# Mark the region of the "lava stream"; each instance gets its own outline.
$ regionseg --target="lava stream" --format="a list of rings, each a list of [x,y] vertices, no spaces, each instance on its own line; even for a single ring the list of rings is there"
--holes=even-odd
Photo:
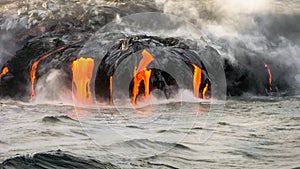
[[[4,67],[0,75],[0,79],[8,73],[9,71],[8,67],[6,67],[8,66]]]
[[[113,102],[113,88],[112,90],[113,86],[113,78],[114,77],[110,76],[110,103],[112,106]]]
[[[269,77],[269,81],[268,79],[269,82],[269,86],[270,84],[269,90],[272,91],[273,90],[272,85],[272,74],[270,69],[268,65],[269,64],[265,64],[265,68],[267,68],[267,70]]]
[[[132,103],[135,104],[136,104],[136,100],[139,93],[139,87],[142,80],[144,83],[145,90],[144,92],[145,97],[145,101],[148,101],[149,100],[150,92],[150,82],[151,70],[148,70],[147,67],[153,60],[153,57],[148,51],[144,49],[142,52],[143,57],[139,64],[138,68],[134,70],[134,84],[132,92]]]
[[[62,46],[64,47],[61,47],[53,51],[42,56],[33,63],[30,70],[31,86],[31,95],[30,93],[31,100],[35,95],[35,90],[36,74],[37,68],[40,62],[46,58],[60,51],[61,51],[66,48],[66,46]]]
[[[193,80],[194,92],[194,96],[197,98],[199,98],[199,91],[201,83],[202,77],[202,72],[201,67],[200,69],[197,65],[193,64],[192,64],[194,67],[194,75]]]
[[[206,94],[209,86],[206,82],[206,85],[202,92],[202,96],[205,101],[207,99]]]
[[[92,104],[93,101],[92,94],[90,87],[93,74],[94,66],[94,59],[90,58],[84,58],[82,57],[78,59],[73,61],[72,65],[73,79],[73,84],[75,88],[75,97],[77,102],[83,104]]]

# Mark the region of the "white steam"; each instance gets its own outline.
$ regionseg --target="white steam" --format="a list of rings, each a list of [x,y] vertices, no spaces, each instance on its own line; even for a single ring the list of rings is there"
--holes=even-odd
[[[66,86],[66,79],[67,75],[61,70],[52,69],[49,72],[38,79],[35,89],[37,95],[34,99],[34,102],[38,104],[45,103],[53,102],[54,101],[58,103],[71,104],[72,102],[72,92],[68,86]]]
[[[228,59],[234,64],[240,64],[241,58],[246,57],[259,58],[262,60],[270,60],[274,64],[273,69],[279,69],[275,71],[275,80],[281,76],[290,75],[294,77],[289,77],[291,82],[296,82],[295,87],[300,84],[299,75],[300,77],[300,32],[299,34],[300,24],[299,20],[300,12],[300,3],[296,0],[289,0],[285,1],[279,0],[253,0],[249,1],[237,0],[207,0],[203,1],[193,0],[182,1],[176,0],[155,0],[157,6],[165,13],[175,15],[186,19],[196,25],[203,33],[209,37],[211,45],[215,47],[223,57]],[[291,70],[282,70],[284,68]]]

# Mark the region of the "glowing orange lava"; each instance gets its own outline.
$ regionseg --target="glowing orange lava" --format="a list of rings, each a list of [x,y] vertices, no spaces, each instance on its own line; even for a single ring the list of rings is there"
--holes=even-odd
[[[203,99],[206,100],[207,99],[206,94],[209,86],[206,82],[206,85],[202,92]]]
[[[149,100],[150,92],[150,82],[151,70],[148,70],[147,67],[153,60],[153,56],[146,50],[143,50],[142,53],[143,57],[139,64],[138,68],[134,70],[134,84],[132,92],[132,103],[135,104],[136,104],[136,100],[139,93],[139,87],[142,80],[144,82],[145,92],[145,101],[147,101]]]
[[[135,105],[136,103],[136,99],[139,92],[139,87],[142,80],[144,83],[145,89],[145,93],[144,91],[145,98],[144,96],[145,101],[148,101],[149,99],[150,92],[149,85],[151,73],[151,70],[148,70],[146,69],[137,74],[134,78],[134,82],[133,95],[132,101]]]
[[[8,66],[4,67],[0,75],[0,79],[1,78],[6,75],[9,71],[8,67],[6,67]]]
[[[94,59],[90,58],[84,58],[82,57],[78,59],[73,61],[72,65],[73,79],[73,83],[75,87],[75,95],[76,101],[82,104],[92,104],[93,98],[92,100],[92,95],[90,87],[90,85],[92,78],[94,66]]]
[[[269,86],[270,84],[269,90],[272,91],[273,90],[272,85],[272,74],[270,69],[268,65],[266,63],[265,65],[265,69],[266,67],[268,72],[269,78]]]
[[[42,56],[33,63],[30,70],[31,87],[31,95],[30,93],[31,100],[35,95],[35,88],[36,76],[36,72],[38,65],[41,61],[57,52],[58,52],[66,48],[66,46],[62,46],[64,47],[61,47],[53,51]]]
[[[114,77],[110,76],[110,103],[112,106],[113,102],[113,94],[112,96],[113,92],[113,88],[112,90],[113,86],[113,78]]]
[[[202,72],[202,71],[197,65],[193,64],[192,64],[194,67],[194,75],[193,80],[194,92],[194,96],[197,98],[199,98],[199,89],[200,89],[202,74],[201,76]]]

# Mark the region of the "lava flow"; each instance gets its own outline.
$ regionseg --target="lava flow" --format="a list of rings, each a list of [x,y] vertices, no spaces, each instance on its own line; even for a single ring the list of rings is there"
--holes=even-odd
[[[110,76],[110,103],[112,106],[113,102],[113,97],[112,93],[113,95],[113,89],[112,91],[113,86],[112,82],[113,84],[113,78],[114,77]]]
[[[134,84],[132,92],[132,103],[135,104],[136,104],[136,100],[139,93],[139,88],[141,81],[143,81],[145,90],[144,93],[145,97],[145,101],[147,101],[149,100],[150,90],[150,85],[149,87],[150,82],[151,70],[148,70],[146,67],[153,61],[153,57],[148,51],[144,49],[142,52],[143,57],[139,64],[138,68],[134,70]]]
[[[90,58],[84,58],[82,57],[78,59],[73,61],[72,65],[73,79],[73,83],[75,87],[75,95],[76,101],[82,104],[92,104],[93,101],[92,94],[90,87],[90,85],[92,78],[94,66],[94,59]]]
[[[0,79],[8,73],[9,71],[8,67],[6,67],[8,66],[4,67],[0,75]]]
[[[193,64],[192,64],[194,67],[194,75],[193,80],[194,92],[194,96],[197,98],[199,98],[199,89],[200,89],[202,74],[201,76],[202,72],[202,71],[197,65]]]
[[[202,97],[205,101],[207,99],[206,94],[209,86],[206,82],[206,85],[202,92]]]
[[[30,70],[31,86],[31,96],[30,94],[31,100],[35,95],[35,88],[36,76],[36,72],[38,65],[41,61],[57,52],[61,51],[66,48],[66,46],[62,46],[64,47],[61,47],[53,51],[42,56],[33,63]]]
[[[269,78],[268,82],[269,80],[269,86],[270,84],[269,90],[272,91],[273,90],[272,85],[272,74],[270,69],[268,65],[269,64],[265,64],[265,69],[266,67],[268,72]]]

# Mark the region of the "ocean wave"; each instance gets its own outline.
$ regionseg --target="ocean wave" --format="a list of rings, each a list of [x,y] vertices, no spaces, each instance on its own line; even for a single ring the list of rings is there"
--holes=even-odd
[[[68,121],[72,120],[70,121],[77,121],[75,120],[74,119],[69,117],[70,116],[64,115],[60,115],[62,116],[47,116],[43,117],[42,121],[48,123],[56,123],[66,121],[66,120]]]
[[[73,168],[82,168],[97,169],[101,168],[110,169],[114,169],[119,168],[114,165],[110,163],[106,162],[102,162],[94,159],[85,158],[73,155],[71,153],[60,151],[62,150],[56,150],[58,151],[53,151],[42,153],[37,153],[33,155],[26,155],[14,157],[6,160],[2,163],[0,164],[0,168],[3,169],[11,168],[16,169],[31,169],[52,168],[68,169]]]

